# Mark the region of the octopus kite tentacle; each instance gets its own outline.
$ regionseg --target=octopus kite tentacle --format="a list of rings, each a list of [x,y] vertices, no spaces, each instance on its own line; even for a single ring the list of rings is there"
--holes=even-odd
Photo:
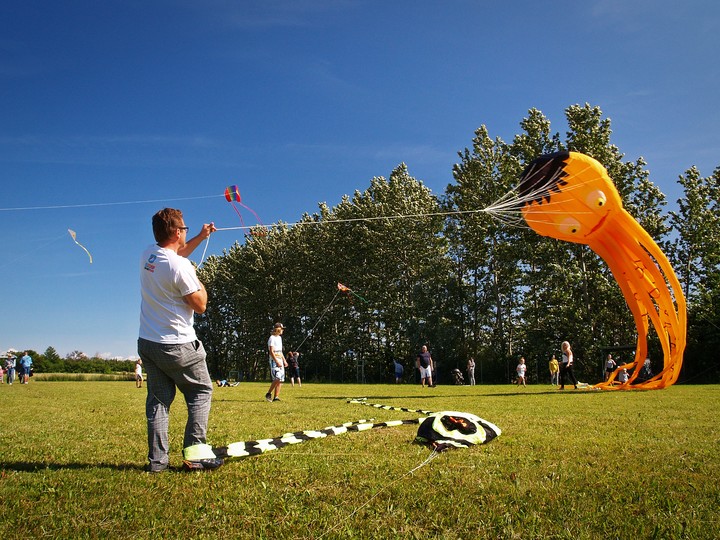
[[[575,152],[560,152],[543,156],[530,163],[520,177],[517,201],[526,224],[541,235],[576,243],[586,244],[608,264],[633,315],[638,335],[635,360],[618,368],[608,381],[595,385],[594,388],[621,389],[637,388],[648,389],[660,389],[677,382],[682,362],[687,330],[686,304],[680,284],[667,258],[650,236],[623,207],[621,198],[603,166],[591,157]],[[650,322],[661,342],[664,358],[663,370],[647,381],[636,382],[647,356],[647,340]],[[634,368],[627,382],[621,384],[615,381],[615,374],[624,368]]]

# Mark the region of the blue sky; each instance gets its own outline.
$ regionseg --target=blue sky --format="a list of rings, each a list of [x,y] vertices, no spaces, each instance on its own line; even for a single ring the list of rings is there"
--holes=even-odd
[[[322,201],[335,206],[343,195],[366,189],[372,176],[386,176],[401,162],[438,195],[452,182],[452,167],[478,127],[486,124],[491,136],[511,140],[530,107],[540,109],[564,135],[564,108],[575,103],[599,106],[613,124],[613,141],[630,161],[644,156],[653,180],[673,203],[680,195],[676,178],[694,164],[707,177],[720,165],[720,62],[720,4],[714,1],[623,0],[535,2],[392,0],[262,0],[61,1],[7,0],[0,3],[0,227],[3,231],[0,268],[6,299],[0,326],[0,351],[29,348],[42,352],[51,345],[63,356],[77,349],[91,355],[134,357],[139,311],[138,260],[141,250],[153,241],[149,218],[164,205],[181,208],[192,231],[212,220],[220,227],[238,227],[239,219],[222,195],[226,185],[238,184],[243,200],[266,223],[295,221]],[[221,231],[212,236],[207,252],[217,254],[243,237],[240,231]],[[93,255],[93,264],[68,235],[69,227]],[[202,247],[191,258],[200,261]]]

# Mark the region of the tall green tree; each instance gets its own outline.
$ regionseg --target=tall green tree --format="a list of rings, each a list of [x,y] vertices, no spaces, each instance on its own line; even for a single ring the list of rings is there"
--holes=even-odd
[[[486,127],[482,127],[475,132],[472,147],[459,154],[461,161],[455,165],[453,172],[455,183],[446,188],[444,207],[449,214],[445,232],[449,242],[455,280],[454,292],[455,300],[453,313],[462,332],[458,346],[465,360],[471,355],[489,378],[508,379],[510,359],[516,352],[516,313],[519,305],[518,290],[520,271],[517,260],[517,240],[521,234],[517,228],[505,226],[493,217],[486,210],[504,197],[512,188],[520,168],[518,160],[508,154],[507,144],[499,138],[491,139]]]
[[[701,381],[708,380],[718,380],[720,373],[716,359],[712,353],[720,348],[720,168],[716,169],[710,177],[702,177],[697,167],[692,167],[678,178],[683,190],[683,197],[677,201],[678,211],[670,211],[670,222],[675,236],[670,245],[671,259],[681,282],[688,305],[689,332],[683,374],[687,379]]]

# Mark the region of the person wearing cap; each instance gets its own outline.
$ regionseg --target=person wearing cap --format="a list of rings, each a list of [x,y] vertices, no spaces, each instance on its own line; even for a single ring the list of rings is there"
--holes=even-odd
[[[285,377],[285,369],[288,365],[282,351],[282,334],[284,330],[284,326],[279,322],[274,325],[272,333],[268,341],[268,345],[270,369],[272,382],[268,391],[264,398],[269,402],[276,401],[280,401],[279,395],[281,387]]]
[[[5,366],[6,370],[7,381],[9,385],[12,385],[15,379],[16,369],[16,356],[9,352],[7,358]]]

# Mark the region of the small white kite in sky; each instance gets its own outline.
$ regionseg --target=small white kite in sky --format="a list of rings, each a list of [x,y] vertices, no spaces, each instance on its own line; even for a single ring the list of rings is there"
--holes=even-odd
[[[92,256],[88,250],[81,244],[77,241],[75,231],[71,229],[67,229],[70,235],[74,242],[86,252],[89,258],[91,265],[93,261]]]

